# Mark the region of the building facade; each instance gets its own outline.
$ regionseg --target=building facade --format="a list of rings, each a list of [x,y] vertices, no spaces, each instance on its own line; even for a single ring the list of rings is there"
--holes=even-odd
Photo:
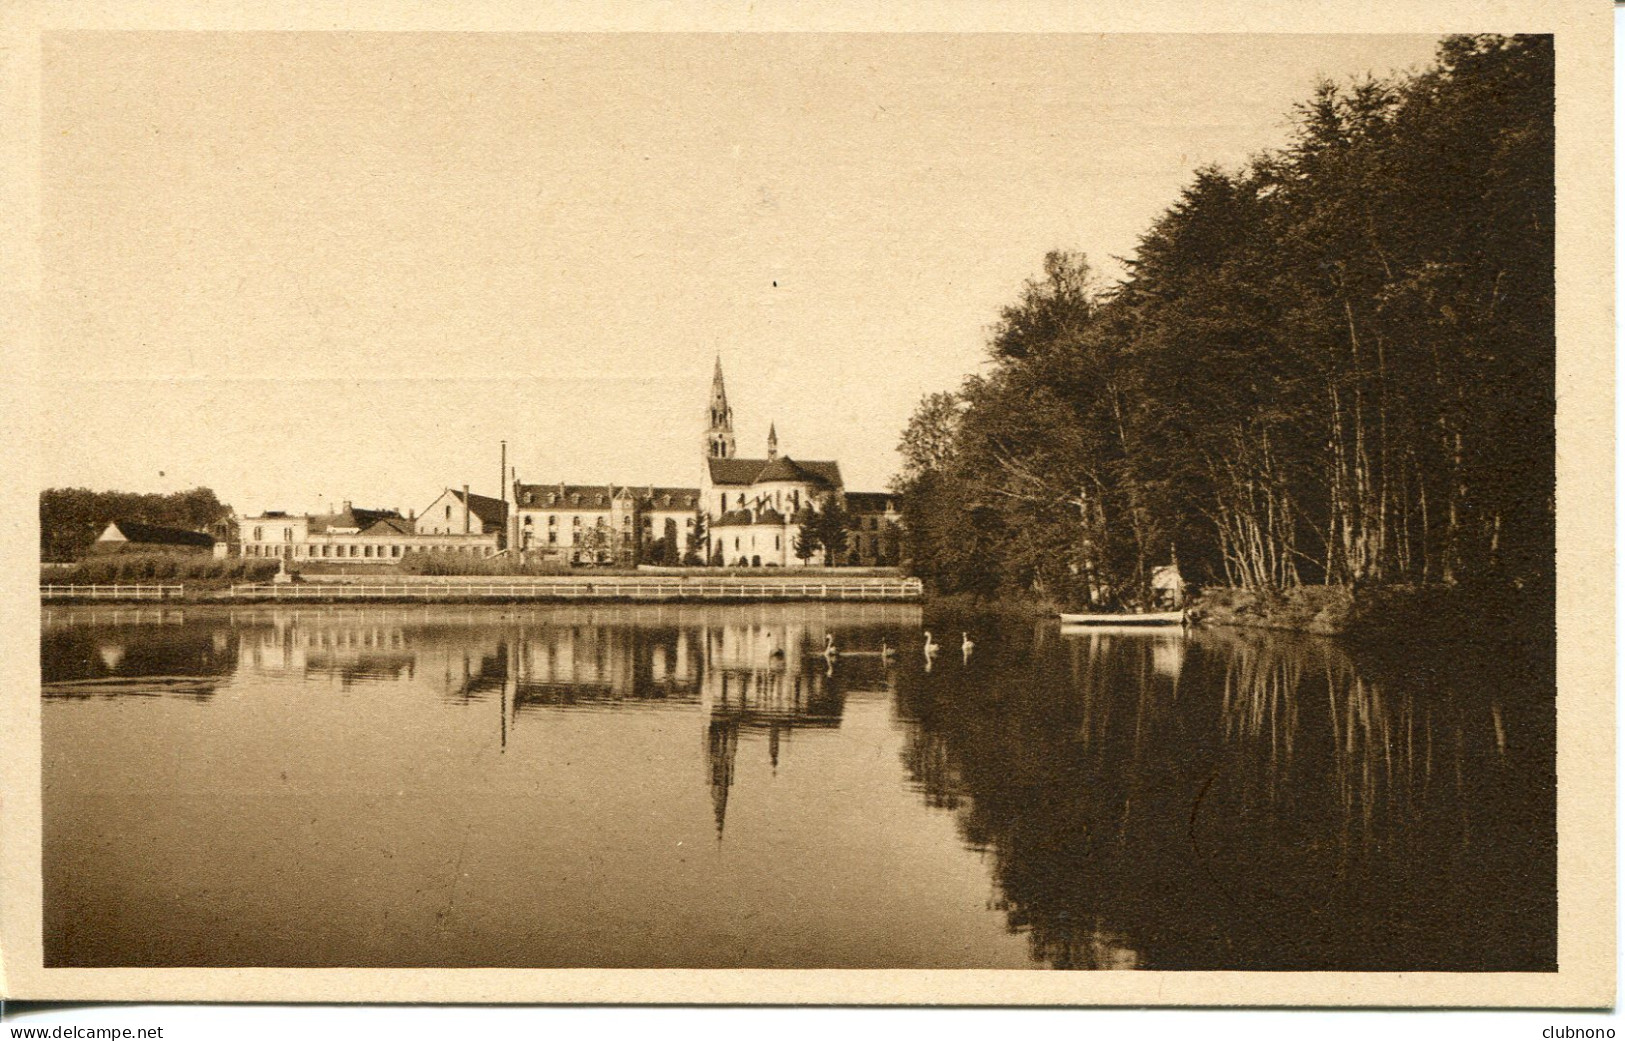
[[[497,535],[499,547],[506,544],[506,536],[508,505],[502,500],[472,493],[467,484],[459,491],[449,487],[415,518],[414,530],[417,535]]]
[[[678,563],[686,552],[695,529],[699,505],[697,489],[647,486],[547,484],[514,484],[514,529],[511,543],[528,556],[575,564]]]
[[[474,558],[494,556],[500,550],[503,538],[499,521],[495,532],[471,525],[469,533],[431,530],[419,533],[415,519],[401,516],[397,510],[355,508],[347,501],[341,511],[325,514],[293,514],[277,511],[238,518],[241,556],[253,559],[282,559],[286,564],[321,562],[376,565],[398,564],[409,553],[455,554]],[[475,519],[478,514],[480,496],[476,496]]]
[[[835,557],[835,563],[873,566],[897,564],[899,514],[895,497],[885,493],[847,493],[838,461],[797,459],[781,451],[775,424],[770,426],[765,456],[740,458],[721,363],[717,360],[707,402],[697,486],[665,488],[607,485],[513,484],[514,511],[509,543],[529,555],[573,563],[675,563],[681,560],[742,567],[786,567],[823,560],[822,550],[806,562],[796,556],[797,537],[804,525],[829,501],[841,502],[852,523],[845,546]]]

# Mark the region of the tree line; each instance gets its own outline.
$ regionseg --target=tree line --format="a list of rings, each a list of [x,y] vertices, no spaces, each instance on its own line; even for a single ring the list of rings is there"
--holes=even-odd
[[[1203,168],[1142,238],[1121,283],[1104,287],[1081,254],[1055,252],[991,329],[986,366],[957,389],[925,397],[902,434],[900,476],[910,566],[941,592],[1034,595],[1078,603],[1143,603],[1152,568],[1172,562],[1200,583],[1273,591],[1302,585],[1425,584],[1550,588],[1555,559],[1554,68],[1550,36],[1447,37],[1422,72],[1319,86],[1295,111],[1288,145],[1256,156],[1240,171]]]
[[[128,521],[209,533],[228,538],[232,512],[231,507],[220,502],[212,489],[201,487],[169,494],[98,491],[82,488],[51,488],[40,493],[40,548],[42,561],[58,562],[75,560],[85,554],[111,521]]]

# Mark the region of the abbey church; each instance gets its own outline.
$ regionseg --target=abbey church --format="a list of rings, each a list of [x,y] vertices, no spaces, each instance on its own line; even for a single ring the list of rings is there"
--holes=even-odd
[[[835,555],[837,565],[889,566],[898,563],[897,499],[889,493],[847,492],[837,461],[797,459],[780,452],[776,429],[770,426],[765,457],[739,457],[720,359],[714,370],[702,439],[698,487],[543,484],[513,483],[513,528],[509,544],[528,554],[577,563],[606,563],[634,558],[648,562],[663,554],[669,563],[677,555],[733,567],[785,567],[822,562],[822,553],[805,562],[796,556],[796,540],[802,526],[829,501],[841,502],[852,520],[844,549]]]

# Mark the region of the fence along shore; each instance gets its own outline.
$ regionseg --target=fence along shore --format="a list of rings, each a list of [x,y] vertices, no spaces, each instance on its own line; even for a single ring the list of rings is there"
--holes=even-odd
[[[193,602],[293,601],[297,602],[526,600],[552,601],[703,602],[820,601],[913,601],[923,598],[923,585],[918,578],[859,576],[850,577],[746,576],[709,578],[652,575],[631,577],[553,576],[542,578],[415,577],[411,580],[234,584],[223,588],[189,590],[183,585],[41,585],[41,600],[182,600]]]

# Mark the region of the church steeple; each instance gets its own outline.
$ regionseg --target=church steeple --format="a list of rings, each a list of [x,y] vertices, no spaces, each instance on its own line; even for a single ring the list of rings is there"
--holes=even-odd
[[[777,459],[778,454],[778,439],[776,433],[776,425],[770,422],[770,428],[767,443],[767,456],[769,460]]]
[[[719,355],[716,360],[712,384],[708,414],[708,425],[704,439],[704,454],[710,458],[733,458],[736,452],[732,413],[727,401],[723,374]]]

